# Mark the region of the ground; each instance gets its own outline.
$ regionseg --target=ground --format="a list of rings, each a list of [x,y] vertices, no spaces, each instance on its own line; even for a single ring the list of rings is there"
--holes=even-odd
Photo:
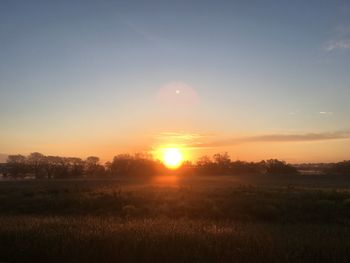
[[[155,177],[151,179],[105,179],[4,181],[0,183],[0,262],[201,262],[350,262],[350,191],[350,181],[346,178],[338,179],[322,177],[246,177],[242,176],[182,177],[173,175]]]

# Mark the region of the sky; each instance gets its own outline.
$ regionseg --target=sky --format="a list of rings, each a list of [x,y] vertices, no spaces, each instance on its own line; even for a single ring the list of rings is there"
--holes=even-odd
[[[155,152],[162,147],[181,147],[188,159],[195,160],[198,156],[227,151],[233,159],[249,160],[253,161],[274,158],[283,159],[289,162],[328,162],[349,159],[350,135],[350,1],[236,1],[232,0],[140,1],[91,1],[87,0],[35,1],[1,0],[0,5],[0,156],[17,153],[41,152],[48,155],[80,156],[96,155],[107,161],[118,153],[133,152]]]

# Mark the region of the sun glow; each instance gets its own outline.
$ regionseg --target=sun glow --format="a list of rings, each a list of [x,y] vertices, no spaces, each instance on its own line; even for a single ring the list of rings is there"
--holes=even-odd
[[[163,156],[162,155],[163,162],[167,167],[171,169],[175,169],[179,167],[182,164],[183,160],[183,155],[179,149],[177,148],[166,148],[168,149],[164,149]]]

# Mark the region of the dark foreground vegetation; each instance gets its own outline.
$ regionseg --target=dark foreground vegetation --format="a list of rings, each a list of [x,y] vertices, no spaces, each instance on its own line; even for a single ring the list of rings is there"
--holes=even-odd
[[[332,188],[324,186],[329,185],[326,179],[313,178],[305,179],[301,176],[273,177],[241,177],[223,176],[215,178],[211,176],[162,176],[145,179],[93,179],[4,181],[0,183],[0,262],[350,262],[350,198],[349,185],[345,179],[333,180]]]

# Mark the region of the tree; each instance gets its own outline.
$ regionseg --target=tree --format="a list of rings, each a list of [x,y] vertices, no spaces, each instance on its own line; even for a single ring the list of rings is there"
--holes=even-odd
[[[27,157],[27,163],[31,172],[33,172],[35,177],[38,178],[42,178],[46,176],[45,171],[45,166],[47,165],[47,161],[46,156],[43,155],[43,154],[36,152],[32,153]]]
[[[159,164],[153,160],[151,155],[142,153],[138,153],[134,155],[126,154],[120,154],[115,156],[109,168],[113,175],[140,175],[145,176],[153,175],[157,173]]]
[[[108,175],[112,175],[112,163],[109,161],[108,160],[105,164],[105,173]]]
[[[68,166],[68,171],[70,172],[66,175],[68,176],[79,177],[83,175],[84,171],[84,163],[82,160],[82,159],[75,157],[68,157],[64,159],[66,160],[65,161]]]
[[[8,174],[8,168],[6,164],[7,163],[0,163],[0,175],[4,176],[5,178]]]
[[[10,176],[14,178],[23,177],[24,177],[27,171],[26,162],[26,157],[22,155],[9,155],[7,159],[7,164],[9,175]]]
[[[230,167],[231,161],[230,157],[227,152],[223,152],[225,153],[218,153],[213,155],[214,162],[216,165],[216,169],[218,174],[225,174],[230,173]]]
[[[87,165],[91,165],[94,166],[98,165],[100,160],[99,157],[93,156],[89,156],[88,158],[87,156],[86,163]]]
[[[199,174],[214,174],[215,172],[215,165],[212,161],[210,157],[206,155],[200,157],[197,162],[196,164],[197,170]]]
[[[241,161],[237,160],[237,161],[231,163],[230,168],[230,170],[232,174],[247,175],[247,174],[252,175],[261,174],[265,171],[261,165],[260,163],[249,162]]]
[[[225,153],[217,153],[213,155],[214,162],[219,163],[217,164],[228,165],[231,161],[230,157],[227,152],[223,152]]]
[[[103,166],[99,164],[100,159],[98,157],[92,156],[88,156],[85,162],[85,172],[87,175],[94,176],[99,176],[103,174],[104,172],[104,168]]]
[[[111,170],[114,175],[118,175],[129,174],[130,172],[130,168],[132,161],[132,156],[128,154],[120,154],[116,156],[115,156],[111,164]]]
[[[57,178],[64,177],[68,174],[68,166],[65,161],[65,158],[57,156],[47,156],[46,159],[46,167],[45,165],[46,174],[49,179],[53,178]]]
[[[196,164],[198,165],[196,166],[202,167],[207,166],[212,163],[212,162],[209,156],[205,155],[203,156],[201,156],[198,160]]]
[[[263,164],[265,168],[266,174],[275,175],[283,175],[294,174],[298,174],[298,172],[296,168],[291,165],[286,163],[285,161],[281,161],[276,159],[269,159],[271,160],[263,161],[262,164]]]
[[[180,172],[181,174],[185,174],[188,175],[193,174],[194,170],[194,166],[191,161],[187,161],[189,160],[183,162],[180,168]]]
[[[324,172],[329,173],[335,175],[350,175],[350,160],[346,161],[344,161],[333,164],[332,164],[330,168],[326,169],[326,171]]]

